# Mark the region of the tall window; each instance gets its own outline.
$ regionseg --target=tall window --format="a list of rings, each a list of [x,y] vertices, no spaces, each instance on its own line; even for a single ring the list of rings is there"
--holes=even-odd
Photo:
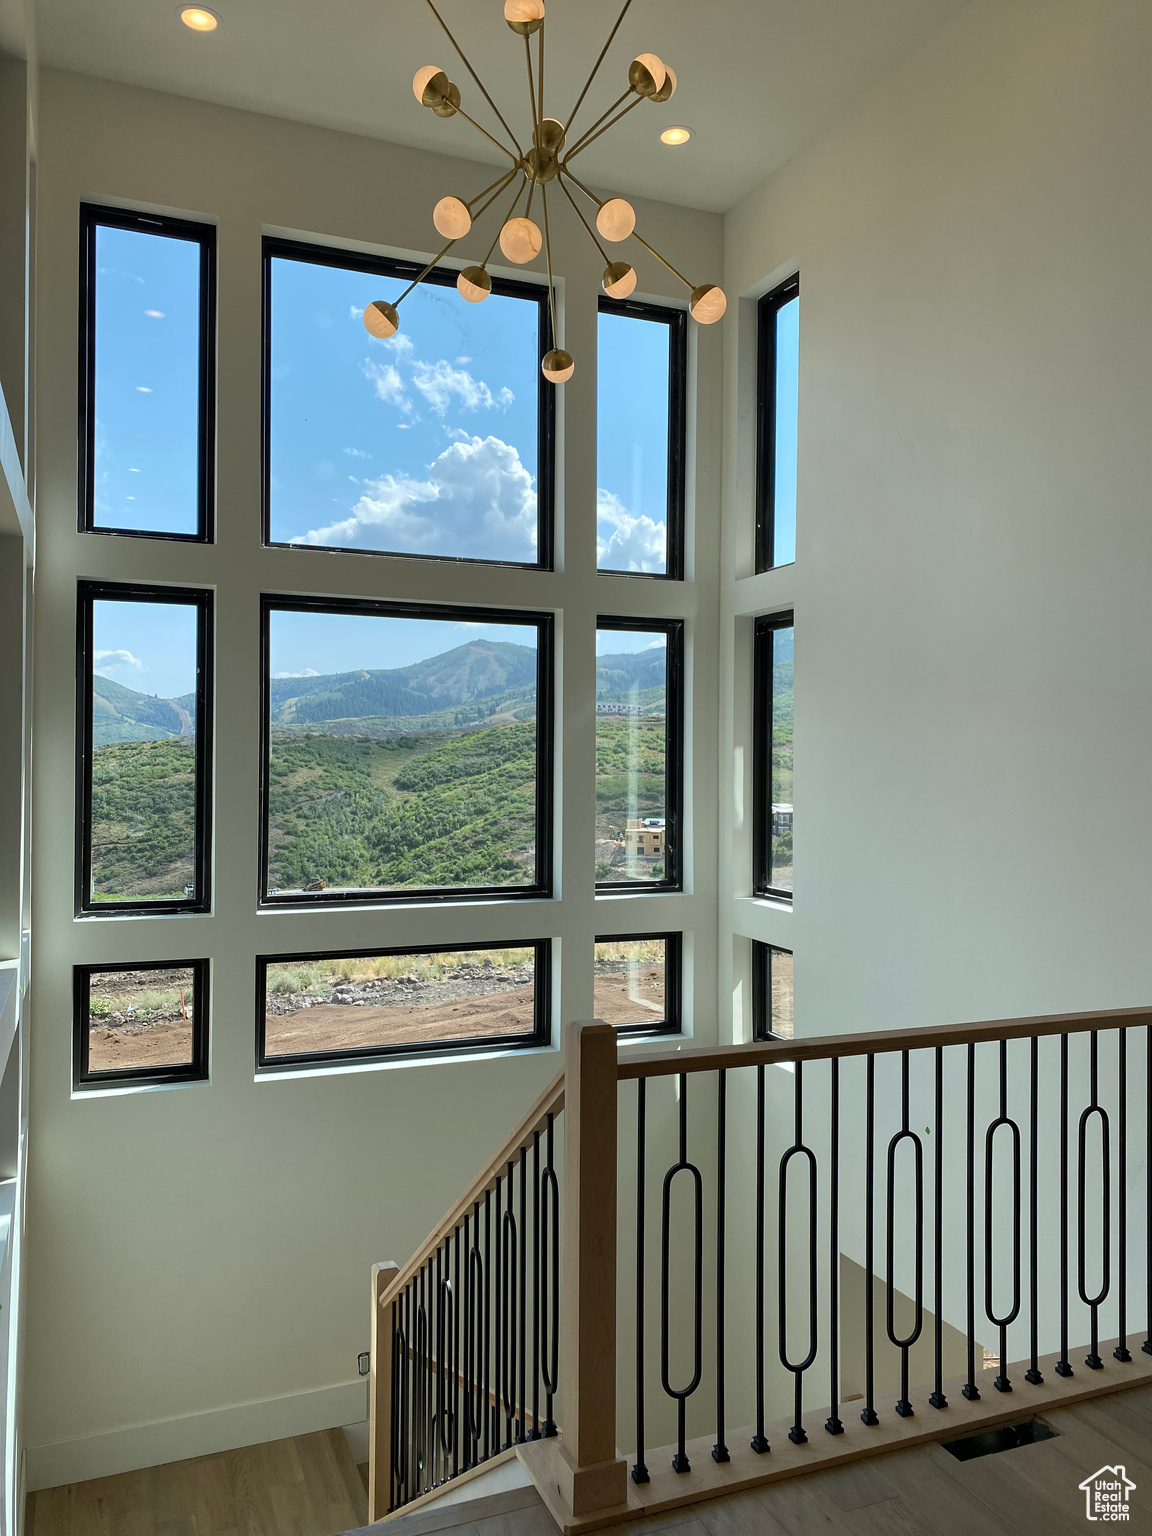
[[[550,973],[550,945],[546,941],[499,947],[364,951],[261,957],[257,962],[257,995],[261,999],[258,1063],[264,1069],[311,1065],[320,1060],[379,1058],[402,1054],[538,1046],[548,1041]]]
[[[754,889],[757,893],[791,900],[793,889],[793,760],[794,632],[792,614],[763,617],[756,622],[754,682],[755,747],[754,804]]]
[[[680,933],[625,935],[597,939],[595,943],[594,976],[594,1011],[596,1019],[615,1025],[619,1033],[634,1035],[677,1033],[681,1029],[682,949]]]
[[[551,614],[367,601],[265,597],[264,602],[265,717],[264,894],[272,902],[327,902],[386,895],[391,899],[493,894],[539,896],[551,888]]]
[[[210,722],[210,663],[212,644],[212,593],[203,590],[104,583],[79,584],[77,912],[203,912],[209,908]]]
[[[596,642],[596,878],[598,888],[679,889],[682,878],[680,835],[682,819],[682,621],[653,621],[602,617],[598,622]]]
[[[597,407],[597,564],[600,571],[682,578],[685,463],[686,318],[684,312],[642,303],[600,298],[598,328]]]
[[[84,531],[204,540],[211,539],[214,462],[215,228],[210,225],[85,205],[82,209],[80,523]]]
[[[760,299],[758,308],[757,495],[756,562],[758,572],[791,563],[796,559],[796,509],[798,432],[799,278],[797,274]]]
[[[753,940],[752,1002],[753,1038],[759,1040],[778,1038],[791,1040],[794,1036],[793,952]]]
[[[414,265],[268,239],[265,243],[266,424],[265,539],[274,544],[551,567],[554,389],[542,377],[539,361],[550,345],[546,288],[496,278],[483,304],[470,304],[455,290],[456,272],[434,271],[404,299],[402,330],[384,342],[368,336],[361,322],[365,304],[377,298],[395,301],[421,269]]]

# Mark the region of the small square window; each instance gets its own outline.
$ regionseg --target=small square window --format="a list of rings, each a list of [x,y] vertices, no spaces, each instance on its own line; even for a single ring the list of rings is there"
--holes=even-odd
[[[789,1040],[794,1038],[793,952],[753,940],[752,1006],[753,1018],[753,1039],[758,1040],[782,1039]]]
[[[602,937],[595,940],[594,968],[594,1017],[615,1026],[620,1034],[675,1034],[681,1031],[682,962],[680,933]]]
[[[208,1077],[208,960],[128,963],[74,967],[74,1087],[79,1090],[126,1083],[141,1086],[202,1080]]]

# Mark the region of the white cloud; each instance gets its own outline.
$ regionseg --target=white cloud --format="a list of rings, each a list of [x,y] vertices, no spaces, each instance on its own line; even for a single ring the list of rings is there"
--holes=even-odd
[[[500,408],[505,410],[514,401],[514,394],[504,386],[495,395],[485,382],[474,379],[466,370],[454,368],[445,358],[432,364],[422,361],[413,363],[413,381],[417,390],[425,397],[434,413],[444,415],[455,396],[462,408],[468,410]]]
[[[343,451],[345,455],[358,459],[367,459],[371,456],[365,451],[354,447],[345,447]]]
[[[160,319],[166,317],[165,312],[155,309],[148,309],[144,311],[146,317]]]
[[[613,493],[599,487],[597,494],[597,536],[598,564],[601,569],[654,573],[662,573],[666,568],[666,527],[645,515],[633,516]]]
[[[153,391],[151,387],[145,386],[136,386],[137,392],[146,393],[152,393]]]
[[[320,675],[317,669],[307,668],[302,671],[295,672],[289,671],[280,671],[271,675],[276,679],[299,678],[315,677]]]
[[[461,355],[456,357],[454,361],[458,365],[465,365],[474,360],[470,355]]]
[[[310,532],[293,543],[384,550],[395,552],[532,562],[536,557],[536,496],[531,475],[513,446],[493,436],[454,440],[429,466],[426,479],[391,474],[364,482],[365,490],[347,518]]]
[[[379,364],[365,358],[362,366],[364,374],[374,385],[376,396],[382,401],[408,413],[412,411],[412,403],[406,392],[403,381],[396,367],[391,364]]]
[[[143,662],[126,649],[96,650],[94,654],[94,670],[103,676],[117,670],[129,669],[138,671],[143,670]]]
[[[410,337],[399,331],[381,341],[383,345],[402,357],[412,352],[414,345]]]

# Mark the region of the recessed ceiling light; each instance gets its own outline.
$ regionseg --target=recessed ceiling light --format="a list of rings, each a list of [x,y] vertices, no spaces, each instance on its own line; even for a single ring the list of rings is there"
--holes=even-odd
[[[213,11],[201,6],[182,6],[179,12],[180,20],[190,29],[199,32],[212,32],[219,26],[220,17]]]
[[[670,145],[680,145],[688,142],[692,135],[692,130],[685,126],[674,126],[664,130],[660,135],[661,142]]]

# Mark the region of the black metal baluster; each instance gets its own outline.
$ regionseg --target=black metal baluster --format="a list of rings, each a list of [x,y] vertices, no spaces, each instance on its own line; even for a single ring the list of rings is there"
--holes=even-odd
[[[1060,1358],[1055,1367],[1056,1373],[1062,1377],[1070,1377],[1075,1373],[1068,1359],[1068,1270],[1069,1256],[1068,1233],[1068,1035],[1060,1036]]]
[[[684,1474],[692,1469],[686,1451],[686,1401],[699,1387],[702,1374],[702,1269],[703,1265],[702,1178],[699,1169],[687,1160],[687,1074],[679,1076],[680,1095],[679,1160],[666,1173],[663,1186],[661,1239],[661,1383],[666,1394],[677,1402],[677,1451],[672,1460],[673,1471]],[[672,1182],[679,1172],[691,1173],[694,1194],[694,1369],[692,1377],[686,1386],[674,1389],[669,1378],[670,1312],[670,1213]]]
[[[418,1485],[416,1474],[416,1436],[418,1432],[416,1424],[416,1375],[413,1348],[415,1337],[413,1329],[413,1311],[416,1299],[415,1281],[406,1288],[406,1327],[404,1356],[405,1404],[405,1502],[409,1501]]]
[[[461,1321],[460,1304],[462,1298],[461,1281],[461,1231],[458,1224],[454,1229],[453,1260],[453,1337],[452,1360],[452,1476],[459,1474],[460,1445]]]
[[[716,1242],[716,1440],[711,1452],[714,1462],[726,1463],[731,1460],[725,1437],[725,1280],[726,1216],[726,1070],[720,1069],[717,1075],[717,1195]]]
[[[1146,1189],[1145,1212],[1146,1322],[1146,1337],[1142,1347],[1143,1352],[1152,1354],[1152,1024],[1146,1027],[1145,1043],[1146,1073],[1145,1123],[1146,1127],[1145,1150],[1145,1181]]]
[[[942,1129],[943,1105],[943,1048],[938,1046],[935,1050],[935,1100],[933,1133],[935,1137],[934,1176],[934,1300],[935,1316],[934,1339],[934,1389],[927,1400],[933,1408],[942,1409],[948,1406],[943,1389],[943,1302],[942,1298],[943,1250],[943,1152]]]
[[[1029,1252],[1030,1364],[1024,1379],[1034,1385],[1042,1384],[1044,1378],[1038,1366],[1038,1122],[1039,1115],[1038,1070],[1039,1040],[1034,1036],[1030,1043],[1030,1133],[1029,1156]]]
[[[1118,1036],[1118,1234],[1118,1307],[1119,1337],[1118,1346],[1112,1353],[1117,1361],[1127,1363],[1133,1359],[1127,1345],[1127,1028],[1121,1027]]]
[[[474,1203],[472,1219],[465,1215],[464,1232],[465,1244],[464,1287],[464,1430],[465,1440],[464,1461],[466,1470],[476,1465],[478,1458],[479,1424],[476,1401],[476,1380],[478,1372],[477,1305],[478,1292],[476,1272],[479,1260],[477,1238],[479,1215],[478,1204]]]
[[[419,1272],[417,1296],[416,1356],[414,1374],[416,1393],[415,1415],[416,1443],[415,1468],[417,1494],[425,1491],[428,1437],[427,1430],[428,1410],[426,1368],[428,1320],[425,1291],[425,1266],[421,1265]]]
[[[921,1138],[910,1130],[909,1051],[901,1052],[901,1130],[890,1139],[887,1157],[887,1217],[886,1230],[887,1266],[886,1331],[888,1339],[901,1352],[901,1394],[894,1411],[902,1417],[915,1416],[909,1397],[909,1349],[920,1337],[923,1326],[923,1151]],[[894,1309],[896,1288],[894,1279],[895,1189],[895,1161],[899,1145],[910,1140],[914,1150],[915,1190],[915,1229],[914,1324],[911,1332],[903,1338],[896,1336]]]
[[[482,1364],[482,1384],[481,1407],[483,1422],[482,1460],[488,1460],[492,1452],[491,1376],[492,1363],[491,1346],[492,1270],[491,1224],[491,1190],[485,1192],[484,1201],[483,1311]]]
[[[838,1435],[845,1431],[839,1413],[839,1301],[840,1297],[838,1220],[839,1216],[839,1148],[840,1126],[839,1091],[839,1058],[830,1060],[830,1196],[829,1281],[829,1315],[830,1413],[824,1427],[829,1434]]]
[[[794,1144],[782,1155],[779,1171],[778,1206],[778,1352],[781,1364],[794,1375],[794,1421],[788,1438],[795,1444],[806,1444],[807,1438],[802,1422],[803,1375],[817,1356],[817,1165],[813,1152],[803,1144],[803,1063],[796,1062],[794,1068]],[[809,1169],[809,1306],[810,1338],[808,1353],[802,1361],[794,1363],[789,1360],[787,1342],[787,1172],[789,1164],[794,1155],[807,1158]]]
[[[999,1055],[999,1115],[987,1128],[985,1143],[985,1311],[989,1321],[999,1330],[1000,1370],[992,1385],[1001,1393],[1012,1392],[1012,1385],[1007,1373],[1007,1328],[1019,1315],[1021,1295],[1021,1140],[1018,1124],[1009,1117],[1007,1106],[1007,1042],[1001,1040]],[[994,1156],[995,1133],[1002,1126],[1009,1127],[1012,1149],[1012,1306],[1006,1314],[996,1316],[993,1289],[994,1249],[993,1214]]]
[[[538,1130],[533,1135],[533,1312],[532,1422],[531,1439],[538,1439],[541,1433],[539,1412],[541,1299],[540,1292],[541,1267],[540,1194],[541,1171],[540,1148],[540,1134]]]
[[[1090,1037],[1090,1103],[1080,1116],[1078,1128],[1078,1291],[1081,1301],[1090,1308],[1091,1342],[1085,1364],[1091,1369],[1103,1369],[1103,1363],[1098,1352],[1098,1308],[1108,1296],[1110,1288],[1110,1186],[1109,1123],[1107,1113],[1098,1102],[1098,1033],[1092,1030]],[[1093,1298],[1086,1291],[1086,1137],[1088,1120],[1094,1116],[1099,1116],[1101,1133],[1102,1179],[1101,1199],[1102,1251],[1101,1288]]]
[[[394,1339],[396,1351],[394,1358],[394,1371],[399,1381],[399,1411],[397,1415],[398,1456],[396,1462],[397,1508],[407,1502],[409,1497],[410,1429],[409,1371],[409,1342],[410,1338],[411,1286],[409,1282],[397,1302],[398,1326]]]
[[[400,1302],[395,1298],[391,1305],[391,1329],[390,1342],[392,1367],[390,1390],[391,1405],[390,1426],[390,1469],[388,1495],[390,1512],[398,1507],[398,1499],[402,1478],[402,1442],[401,1438],[402,1416],[402,1370],[400,1359],[402,1332],[400,1324]]]
[[[969,1042],[967,1054],[967,1108],[966,1129],[967,1143],[966,1166],[967,1185],[966,1194],[966,1227],[967,1347],[968,1377],[961,1394],[970,1401],[980,1400],[980,1391],[976,1383],[975,1348],[975,1091],[975,1042]]]
[[[760,1064],[757,1068],[756,1188],[755,1349],[755,1374],[756,1426],[750,1449],[757,1453],[765,1453],[771,1449],[764,1433],[764,1314],[765,1192],[765,1067]]]
[[[865,1375],[865,1406],[860,1416],[866,1426],[877,1426],[880,1421],[875,1409],[874,1366],[874,1135],[875,1109],[875,1057],[870,1053],[866,1059],[865,1210]]]
[[[547,1222],[550,1250],[544,1252],[545,1282],[542,1288],[542,1313],[549,1330],[549,1343],[544,1380],[545,1394],[545,1410],[544,1437],[557,1436],[557,1428],[554,1418],[554,1398],[558,1388],[559,1338],[559,1191],[554,1167],[553,1114],[547,1116],[546,1141],[546,1164],[544,1176],[544,1201],[549,1217]],[[549,1257],[551,1261],[551,1285],[547,1285]]]
[[[447,1474],[447,1458],[449,1449],[446,1437],[445,1368],[445,1334],[448,1321],[444,1286],[442,1249],[438,1244],[435,1252],[434,1379],[434,1415],[435,1433],[432,1439],[432,1483],[438,1482],[437,1472]]]
[[[495,1342],[493,1356],[493,1367],[495,1386],[490,1408],[493,1455],[504,1449],[500,1423],[500,1412],[505,1363],[503,1351],[504,1345],[503,1323],[505,1304],[503,1253],[505,1236],[503,1214],[503,1180],[498,1175],[495,1184],[495,1201],[493,1234],[495,1243],[493,1297]]]
[[[514,1210],[514,1165],[510,1160],[507,1165],[507,1203],[502,1226],[502,1252],[501,1331],[502,1343],[500,1377],[498,1392],[504,1420],[502,1435],[505,1448],[513,1442],[515,1419],[515,1389],[517,1373],[516,1344],[517,1252],[517,1234]]]
[[[519,1268],[519,1297],[518,1308],[519,1330],[518,1348],[519,1368],[519,1411],[517,1441],[522,1444],[528,1438],[526,1421],[527,1331],[527,1223],[526,1219],[527,1147],[523,1146],[520,1153],[519,1188],[519,1219],[518,1242]]]
[[[636,1334],[635,1343],[636,1367],[636,1459],[631,1471],[632,1480],[638,1484],[649,1483],[650,1477],[645,1458],[645,1392],[644,1369],[645,1347],[645,1181],[646,1159],[646,1080],[640,1077],[637,1081],[637,1186],[636,1209]]]

